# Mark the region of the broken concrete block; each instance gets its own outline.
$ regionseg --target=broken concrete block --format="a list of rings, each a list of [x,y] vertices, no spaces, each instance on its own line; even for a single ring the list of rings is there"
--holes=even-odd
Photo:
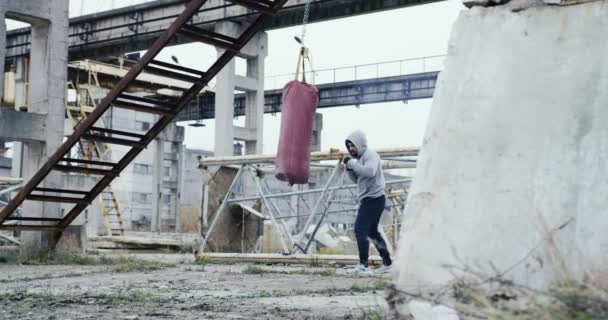
[[[464,4],[467,8],[471,8],[475,6],[479,6],[486,7],[505,4],[509,2],[511,0],[463,0],[463,6]]]
[[[452,30],[448,55],[438,81],[413,184],[410,190],[399,245],[397,286],[405,288],[446,286],[457,277],[446,265],[491,277],[498,270],[508,270],[508,280],[539,290],[545,290],[565,279],[580,280],[588,270],[604,270],[608,262],[608,216],[602,214],[607,206],[608,172],[605,168],[605,150],[598,150],[608,142],[608,92],[603,84],[608,74],[606,33],[608,9],[605,1],[595,1],[568,7],[543,5],[527,9],[525,14],[514,14],[508,6],[462,11]],[[457,160],[453,154],[475,154]]]

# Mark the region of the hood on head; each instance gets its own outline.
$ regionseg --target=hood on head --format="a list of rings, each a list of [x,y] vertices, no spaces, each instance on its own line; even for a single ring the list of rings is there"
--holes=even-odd
[[[357,149],[357,157],[361,157],[366,150],[367,148],[367,139],[364,133],[360,130],[356,130],[347,136],[345,143],[346,145],[346,141],[349,141],[353,143]],[[348,146],[347,149],[348,151]]]

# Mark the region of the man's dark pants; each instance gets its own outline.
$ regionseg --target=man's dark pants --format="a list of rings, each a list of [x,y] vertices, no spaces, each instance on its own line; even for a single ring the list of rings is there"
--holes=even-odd
[[[392,263],[386,243],[378,230],[378,228],[381,216],[385,208],[386,198],[384,195],[376,198],[362,198],[355,223],[355,234],[358,247],[360,263],[366,266],[368,265],[369,249],[369,242],[368,237],[372,240],[379,253],[382,258],[384,265],[391,265]]]

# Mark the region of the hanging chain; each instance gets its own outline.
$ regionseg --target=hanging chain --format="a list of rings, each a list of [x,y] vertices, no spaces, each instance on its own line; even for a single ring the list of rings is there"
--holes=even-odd
[[[309,17],[310,7],[311,0],[307,0],[305,6],[303,21],[302,26],[301,43],[303,48],[305,45],[305,41],[306,29]]]

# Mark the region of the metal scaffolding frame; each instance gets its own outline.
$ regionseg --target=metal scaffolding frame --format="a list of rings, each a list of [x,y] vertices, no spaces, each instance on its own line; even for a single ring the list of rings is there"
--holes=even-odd
[[[212,166],[221,165],[225,163],[232,166],[239,165],[238,170],[220,204],[209,227],[203,235],[203,239],[198,252],[203,253],[217,223],[223,212],[229,204],[239,204],[244,210],[270,221],[277,234],[283,255],[294,254],[298,251],[308,253],[317,233],[328,215],[350,212],[357,210],[356,201],[350,201],[354,206],[347,208],[342,206],[340,210],[329,211],[331,204],[344,202],[344,199],[334,199],[335,192],[341,190],[349,191],[353,198],[357,198],[353,190],[358,185],[354,184],[345,185],[346,170],[341,162],[342,158],[345,154],[333,149],[331,152],[316,152],[314,158],[320,160],[331,160],[336,161],[332,168],[329,178],[322,188],[279,193],[271,193],[267,181],[263,179],[265,173],[273,172],[267,167],[272,165],[273,156],[262,156],[258,155],[199,159],[200,167],[205,170]],[[387,206],[398,215],[402,215],[405,204],[403,197],[407,195],[407,188],[411,182],[410,178],[387,181],[387,186],[402,185],[397,191],[392,191],[389,187]],[[291,202],[292,197],[303,201],[310,213],[301,232],[293,232],[283,220],[306,217],[306,215],[301,215]],[[390,158],[394,161],[406,161],[411,164],[411,159],[402,158],[417,156],[417,149],[409,148],[396,148],[389,150],[378,150],[381,158]],[[234,186],[245,176],[249,176],[255,182],[256,196],[240,197],[235,197]],[[287,210],[295,214],[283,216],[276,203],[277,199],[284,199],[288,202]],[[262,213],[244,204],[255,200],[260,200],[263,208]],[[308,194],[320,194],[315,203],[311,206],[307,203],[303,196]],[[393,243],[395,242],[397,221],[393,219]],[[394,165],[388,169],[398,169],[402,168]],[[313,225],[312,234],[306,234]],[[404,168],[412,168],[410,165]],[[385,236],[384,231],[380,231]]]
[[[11,193],[19,190],[23,185],[23,179],[19,178],[9,177],[0,177],[0,198],[4,197],[9,197]],[[0,231],[0,242],[3,242],[15,245],[20,245],[19,239],[16,239],[14,234],[12,235],[4,234]],[[20,207],[15,211],[15,216],[20,217],[22,216]],[[1,199],[0,199],[0,209],[9,203]],[[20,222],[18,221],[14,224],[19,224]]]

